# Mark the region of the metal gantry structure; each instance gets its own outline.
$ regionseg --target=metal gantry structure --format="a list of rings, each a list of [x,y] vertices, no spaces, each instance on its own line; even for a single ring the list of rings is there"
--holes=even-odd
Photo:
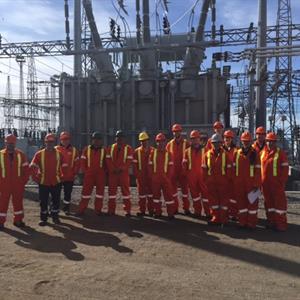
[[[87,77],[90,72],[98,68],[101,78],[115,78],[117,63],[113,64],[113,70],[107,57],[110,55],[115,58],[113,62],[121,62],[125,59],[134,64],[138,52],[143,65],[143,56],[154,52],[159,53],[161,61],[168,62],[170,55],[168,51],[176,54],[179,63],[183,68],[183,73],[191,70],[186,71],[185,66],[189,57],[185,50],[190,49],[192,60],[197,57],[197,61],[201,61],[201,48],[243,46],[251,47],[256,44],[259,48],[250,48],[238,53],[227,52],[219,54],[219,60],[231,62],[249,59],[249,69],[235,82],[239,82],[239,87],[233,84],[231,96],[233,105],[239,104],[236,111],[241,127],[249,128],[253,133],[255,106],[254,99],[262,85],[262,81],[266,81],[266,96],[269,100],[268,110],[269,116],[270,129],[277,131],[283,136],[287,138],[293,157],[299,147],[299,140],[294,138],[294,133],[298,127],[294,108],[297,98],[298,70],[292,70],[292,55],[299,55],[300,49],[293,48],[296,42],[300,42],[300,24],[292,24],[290,0],[278,0],[277,22],[275,26],[265,26],[265,39],[266,49],[260,48],[258,44],[262,36],[261,27],[255,27],[252,22],[248,28],[225,29],[222,25],[216,30],[214,25],[215,19],[215,10],[212,15],[212,29],[203,32],[203,37],[197,36],[197,32],[191,28],[191,32],[182,34],[175,34],[168,30],[167,34],[159,35],[160,44],[156,45],[157,36],[149,36],[148,40],[141,41],[143,28],[147,28],[147,14],[142,17],[146,19],[138,18],[139,12],[137,10],[137,30],[132,37],[128,35],[116,37],[109,34],[99,36],[93,15],[92,4],[91,0],[73,0],[79,14],[74,17],[74,27],[79,26],[80,35],[70,38],[68,0],[65,0],[66,40],[61,40],[14,43],[0,43],[0,58],[14,58],[19,59],[20,70],[20,79],[23,63],[20,59],[38,57],[74,55],[74,64],[78,77]],[[24,100],[19,109],[20,125],[24,126],[22,118],[31,120],[30,128],[37,128],[40,121],[36,113],[36,100],[33,100],[36,85],[28,89],[29,102],[25,106],[31,113],[25,115]],[[259,59],[267,59],[267,63],[272,57],[276,57],[275,72],[266,72],[266,78],[257,78],[259,71],[255,69]],[[54,114],[57,108],[53,109],[54,102],[43,101],[53,107],[50,114],[53,124]],[[203,6],[210,6],[214,11],[215,1],[203,1]],[[207,15],[201,15],[199,22],[205,21]],[[20,81],[20,100],[25,98],[22,94]],[[278,49],[271,49],[269,45],[275,45]],[[259,0],[260,4],[266,2],[266,0]],[[150,1],[142,1],[145,6]],[[33,104],[33,109],[29,108]],[[119,10],[123,10],[121,6]]]

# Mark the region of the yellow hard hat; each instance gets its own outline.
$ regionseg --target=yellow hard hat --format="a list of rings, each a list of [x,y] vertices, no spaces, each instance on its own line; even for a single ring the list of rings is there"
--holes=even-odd
[[[147,132],[141,132],[139,135],[139,141],[144,141],[149,139],[149,134],[148,136]]]

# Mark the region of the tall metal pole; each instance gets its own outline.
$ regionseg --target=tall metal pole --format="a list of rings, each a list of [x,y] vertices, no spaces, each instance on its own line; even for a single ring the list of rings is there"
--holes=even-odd
[[[258,58],[257,63],[256,74],[258,83],[256,97],[256,126],[262,126],[266,127],[266,87],[267,71],[266,58]],[[267,18],[267,0],[258,0],[258,4],[259,8],[258,13],[258,19],[257,40],[257,47],[266,47],[266,40]]]
[[[76,76],[81,77],[82,73],[81,62],[81,55],[79,52],[81,49],[81,0],[74,0],[74,49],[76,53],[74,56],[74,76]]]

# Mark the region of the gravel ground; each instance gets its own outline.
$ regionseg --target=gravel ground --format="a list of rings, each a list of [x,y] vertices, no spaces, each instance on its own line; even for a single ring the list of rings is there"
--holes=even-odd
[[[158,220],[148,217],[142,219],[135,217],[129,219],[124,217],[121,204],[118,205],[118,215],[114,217],[96,216],[92,209],[92,204],[83,218],[61,215],[62,224],[40,228],[37,224],[39,219],[39,208],[35,189],[27,189],[25,204],[27,228],[21,230],[12,226],[11,212],[4,232],[0,232],[0,266],[2,271],[0,277],[0,299],[177,299],[209,299],[213,297],[223,299],[300,299],[300,194],[289,194],[289,230],[283,234],[264,229],[264,214],[261,207],[259,214],[261,219],[257,230],[251,232],[239,231],[233,223],[223,228],[208,226],[204,220],[197,220],[180,214],[174,221]],[[74,191],[74,211],[78,202],[80,189]],[[133,189],[133,209],[137,212],[135,188]]]

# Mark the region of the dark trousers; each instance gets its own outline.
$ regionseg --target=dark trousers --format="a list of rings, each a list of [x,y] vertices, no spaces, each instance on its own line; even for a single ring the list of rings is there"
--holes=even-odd
[[[64,191],[64,198],[63,202],[65,206],[69,206],[71,202],[71,196],[73,188],[74,181],[65,181],[60,184],[60,193],[59,197],[61,197],[62,188]]]
[[[50,213],[52,218],[58,217],[60,202],[60,184],[53,186],[41,185],[40,183],[39,187],[39,191],[40,209],[41,207],[40,215],[40,219],[43,221],[47,221],[48,215],[49,215],[48,210],[48,204],[51,204],[50,205]],[[51,202],[49,203],[49,193],[51,196]]]

